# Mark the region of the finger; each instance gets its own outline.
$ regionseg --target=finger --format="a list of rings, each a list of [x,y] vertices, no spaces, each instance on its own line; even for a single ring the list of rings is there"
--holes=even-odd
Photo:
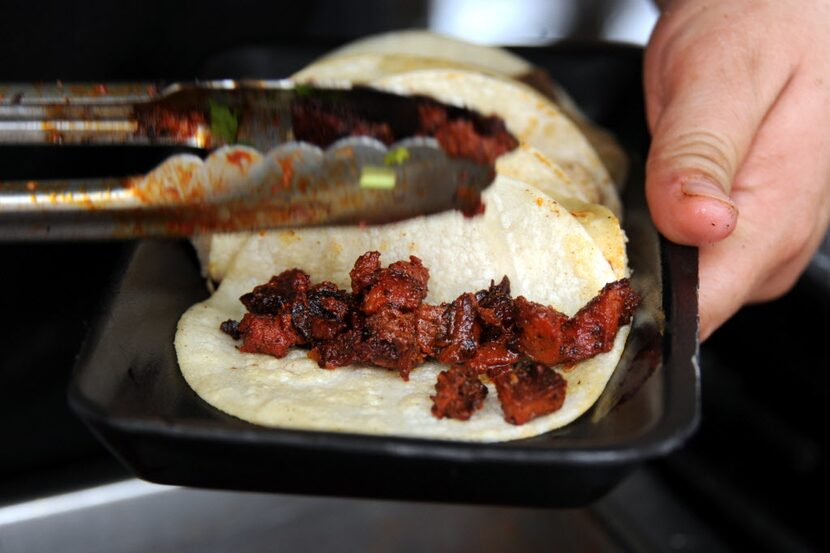
[[[732,235],[717,243],[706,244],[699,247],[699,292],[700,336],[703,341],[746,304],[755,301],[771,299],[785,292],[795,281],[810,257],[811,246],[807,241],[799,244],[794,254],[783,254],[776,250],[780,247],[782,230],[792,226],[789,220],[781,220],[782,229],[773,229],[767,224],[771,218],[780,217],[785,214],[770,214],[766,206],[768,199],[765,194],[751,197],[742,206],[742,223]]]
[[[759,240],[745,237],[739,230],[734,235],[720,242],[700,247],[699,288],[700,340],[705,340],[719,327],[745,305],[775,299],[787,292],[796,282],[814,253],[816,242],[811,238],[800,247],[796,254],[771,264],[768,258],[769,248],[774,246],[765,240]],[[763,267],[759,280],[758,267]],[[762,275],[771,275],[767,280]],[[740,234],[741,240],[734,239]]]
[[[693,54],[684,54],[682,59],[663,72],[660,98],[648,100],[659,105],[651,108],[653,138],[647,166],[646,193],[654,221],[664,235],[675,242],[696,245],[718,241],[732,233],[736,227],[739,209],[730,195],[733,181],[753,143],[753,139],[765,116],[786,84],[787,73],[758,86],[758,75],[754,75],[751,61],[733,56],[747,56],[745,52],[724,56],[706,46],[698,46]]]
[[[766,117],[735,180],[734,198],[741,212],[741,223],[732,235],[720,242],[700,246],[700,290],[701,338],[704,339],[746,303],[772,299],[786,292],[795,282],[821,241],[830,220],[830,154],[830,138],[819,121],[830,121],[830,106],[827,102],[828,91],[817,88],[808,76],[794,79]],[[793,141],[781,137],[797,137],[797,147],[793,149]]]

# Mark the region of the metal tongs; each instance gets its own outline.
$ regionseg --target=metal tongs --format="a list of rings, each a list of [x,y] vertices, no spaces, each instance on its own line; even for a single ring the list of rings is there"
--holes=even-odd
[[[366,88],[318,88],[286,81],[215,81],[170,85],[159,92],[151,85],[0,86],[0,239],[73,239],[148,236],[182,236],[208,232],[338,224],[378,224],[451,209],[475,211],[481,192],[495,178],[494,165],[447,155],[434,138],[414,135],[419,100]],[[389,144],[365,135],[372,133],[360,128],[349,131],[363,136],[327,136],[297,118],[297,110],[312,104],[391,128],[395,143]],[[481,117],[473,111],[462,110],[471,118]]]

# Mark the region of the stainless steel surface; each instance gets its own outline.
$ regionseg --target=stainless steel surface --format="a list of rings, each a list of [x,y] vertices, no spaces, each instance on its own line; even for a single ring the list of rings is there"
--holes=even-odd
[[[361,96],[358,90],[297,88],[289,81],[213,81],[172,85],[156,96],[151,85],[124,85],[111,96],[106,87],[101,94],[88,93],[97,85],[89,85],[73,94],[63,93],[63,87],[39,88],[11,86],[0,102],[0,144],[102,145],[179,146],[217,150],[204,162],[192,155],[173,156],[145,177],[126,175],[102,179],[33,180],[0,181],[0,238],[15,240],[37,238],[83,238],[188,235],[203,232],[330,224],[382,223],[469,205],[472,200],[455,194],[463,187],[475,198],[494,178],[493,167],[465,159],[448,157],[434,138],[408,137],[389,147],[369,137],[344,138],[323,150],[309,143],[293,141],[292,103],[311,94],[333,99],[340,107]],[[222,110],[233,120],[232,136],[223,135],[212,110]],[[157,120],[171,116],[183,130],[159,133]],[[246,171],[228,170],[233,156],[245,156],[250,164]],[[228,143],[249,145],[232,147]]]
[[[426,504],[211,491],[168,487],[131,480],[0,508],[0,551],[11,553],[35,551],[90,552],[208,552],[313,551],[324,552],[357,551],[367,552],[476,551],[483,553],[501,552],[586,551],[617,553],[636,551],[696,551],[714,553],[726,550],[716,537],[649,474],[641,470],[593,509],[553,510]]]
[[[182,155],[172,158],[145,178],[51,181],[24,181],[0,182],[0,240],[119,238],[141,236],[179,236],[215,231],[224,232],[270,228],[340,224],[383,223],[465,206],[469,200],[454,193],[464,185],[476,195],[492,181],[492,169],[460,158],[448,158],[432,138],[407,139],[388,148],[379,141],[362,136],[339,141],[325,150],[309,144],[290,142],[267,153],[245,176],[231,175],[219,182],[211,180],[203,162],[194,156]],[[404,163],[389,166],[385,161],[387,153],[405,147],[409,157]],[[388,186],[366,187],[371,170],[388,180]],[[181,167],[190,176],[184,181],[177,177]],[[233,155],[227,150],[218,150],[213,156]]]
[[[289,106],[295,98],[310,91],[307,87],[301,89],[288,80],[217,80],[188,83],[174,83],[157,92],[151,83],[128,83],[118,86],[98,84],[82,84],[63,86],[6,85],[0,104],[0,143],[65,144],[121,144],[186,145],[198,148],[219,146],[227,143],[225,137],[212,132],[210,121],[206,118],[182,135],[155,135],[141,122],[157,108],[181,118],[194,113],[206,115],[211,104],[239,109],[239,140],[265,149],[286,141],[290,128]],[[349,95],[345,86],[338,89],[338,93]],[[282,122],[275,126],[274,120]]]

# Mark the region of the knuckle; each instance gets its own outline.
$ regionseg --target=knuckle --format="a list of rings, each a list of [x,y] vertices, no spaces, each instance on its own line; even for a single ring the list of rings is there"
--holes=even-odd
[[[669,143],[662,145],[655,145],[659,153],[654,157],[654,162],[685,169],[696,169],[710,176],[727,185],[731,184],[732,178],[737,169],[738,149],[732,141],[718,133],[706,130],[681,133],[671,138]]]
[[[779,298],[787,293],[796,284],[811,258],[814,250],[814,242],[817,235],[816,228],[807,216],[793,221],[787,228],[787,232],[778,244],[778,249],[781,254],[774,268],[768,271],[766,279],[762,280],[761,284],[755,287],[755,291],[751,297],[751,301],[756,302],[770,301]]]
[[[781,250],[786,256],[785,261],[790,264],[798,260],[803,254],[815,231],[815,223],[808,217],[793,217],[787,226],[786,231],[783,235],[780,245]]]
[[[752,303],[772,301],[783,296],[792,289],[798,280],[801,274],[801,270],[796,271],[789,269],[774,275],[771,279],[767,280],[762,286],[758,288],[751,298]]]

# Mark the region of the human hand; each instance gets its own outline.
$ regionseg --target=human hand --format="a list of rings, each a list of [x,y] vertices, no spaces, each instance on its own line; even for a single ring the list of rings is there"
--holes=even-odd
[[[706,338],[744,304],[772,299],[786,292],[795,282],[823,238],[830,219],[830,55],[830,0],[676,0],[662,3],[666,6],[647,47],[644,72],[648,123],[653,136],[647,167],[646,192],[652,216],[661,233],[675,242],[699,246],[701,340]]]

